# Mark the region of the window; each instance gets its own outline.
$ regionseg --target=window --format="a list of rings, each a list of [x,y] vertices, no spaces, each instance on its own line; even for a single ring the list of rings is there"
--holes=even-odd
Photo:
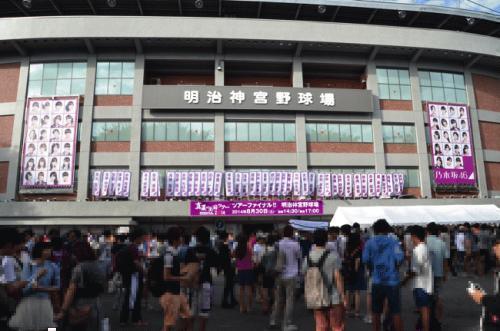
[[[85,94],[85,82],[87,66],[86,62],[69,62],[65,63],[46,63],[30,64],[29,75],[28,96],[47,96],[56,95],[60,96],[73,95],[81,95]]]
[[[416,142],[415,130],[414,126],[410,125],[383,125],[382,130],[383,128],[383,139],[384,143],[392,143],[411,144],[415,144]]]
[[[214,141],[214,123],[210,122],[142,122],[142,141]]]
[[[323,123],[306,123],[306,137],[308,142],[355,142],[370,143],[373,141],[372,134],[372,128],[370,124],[345,124]]]
[[[267,123],[251,122],[225,122],[225,141],[249,141],[272,142],[295,142],[295,123],[271,122]]]
[[[411,100],[411,92],[409,75],[409,71],[405,69],[397,69],[381,68],[377,68],[376,73],[377,73],[377,77],[379,92],[379,99],[400,100]]]
[[[467,103],[467,99],[463,74],[447,73],[443,72],[419,71],[421,94],[422,101],[448,102]]]
[[[97,62],[95,93],[97,95],[133,95],[134,75],[134,69],[135,65],[134,62]]]
[[[130,122],[94,122],[92,129],[92,141],[130,141]]]
[[[405,181],[404,186],[405,188],[409,188],[420,187],[419,174],[418,169],[402,168],[388,168],[387,171],[389,173],[401,172],[404,173]]]

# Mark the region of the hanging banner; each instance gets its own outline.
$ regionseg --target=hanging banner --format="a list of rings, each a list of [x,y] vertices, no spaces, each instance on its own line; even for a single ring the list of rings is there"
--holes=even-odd
[[[368,197],[368,174],[361,174],[361,197],[365,198]]]
[[[361,174],[357,174],[359,173],[353,175],[354,196],[356,198],[360,198],[362,193],[361,188]]]
[[[333,174],[331,175],[332,181],[332,197],[338,197],[340,194],[338,180],[338,174]]]
[[[66,97],[28,98],[26,103],[24,127],[24,138],[21,156],[20,189],[40,193],[50,193],[50,190],[59,189],[73,189],[75,166],[79,104],[79,97]]]
[[[332,183],[331,176],[333,176],[329,173],[328,173],[326,174],[325,175],[324,184],[324,188],[325,194],[323,195],[327,198],[330,198],[332,195]]]
[[[317,181],[316,186],[317,190],[316,193],[317,197],[319,197],[323,198],[325,194],[324,189],[324,182],[325,180],[324,175],[323,173],[319,173],[316,177],[317,177]]]
[[[149,194],[151,198],[156,198],[160,196],[160,185],[159,172],[157,171],[151,171],[150,174],[150,179]]]
[[[118,171],[116,174],[116,179],[115,192],[115,196],[121,197],[123,194],[123,171]]]
[[[122,193],[123,191],[122,197],[124,198],[128,198],[130,193],[130,187],[131,175],[130,171],[124,171],[123,174],[123,188]]]
[[[234,196],[234,172],[226,172],[225,175],[225,184],[226,196],[230,197]]]
[[[351,174],[344,174],[344,197],[352,197],[353,183],[353,175]]]
[[[309,172],[308,175],[308,181],[309,179],[308,186],[308,195],[310,196],[314,196],[315,192],[316,177],[316,173],[312,172]]]
[[[111,174],[108,191],[108,195],[110,196],[114,196],[115,194],[116,179],[117,175],[117,171],[112,171]]]
[[[275,196],[276,194],[276,172],[272,171],[270,172],[269,173],[269,195],[271,196]]]
[[[243,172],[241,178],[241,196],[245,197],[248,196],[249,182],[249,173],[245,172]]]
[[[100,171],[94,171],[93,175],[92,190],[92,194],[94,197],[98,197],[100,196],[101,184],[101,178],[102,172]]]
[[[150,172],[148,171],[144,171],[142,172],[141,181],[141,190],[140,194],[141,198],[148,198],[149,196],[149,192],[150,176]]]
[[[286,175],[287,180],[286,185],[286,189],[284,193],[285,196],[291,196],[293,192],[293,173],[291,172],[287,172]]]
[[[173,172],[166,172],[165,181],[166,179],[165,186],[165,195],[166,197],[170,197],[174,196],[175,188],[175,173]]]
[[[103,197],[107,197],[109,189],[111,177],[111,172],[109,171],[104,171],[103,176],[103,180],[101,188],[101,196]]]
[[[249,196],[251,196],[253,197],[257,195],[257,179],[256,172],[250,172],[249,175]]]
[[[394,192],[395,192],[394,187],[393,178],[392,174],[387,174],[385,175],[386,189],[386,193],[388,197],[393,196]]]
[[[214,188],[213,197],[217,197],[216,198],[220,197],[222,193],[222,189],[223,173],[221,172],[215,172],[214,175]]]
[[[306,196],[308,195],[309,183],[309,177],[307,172],[301,172],[301,196],[305,197]]]
[[[215,173],[212,171],[207,173],[207,196],[211,197],[212,196],[214,195],[214,181]],[[234,185],[233,186],[234,188]]]
[[[176,172],[175,175],[175,179],[174,183],[175,183],[174,189],[175,187],[174,193],[174,197],[178,197],[182,196],[182,191],[183,187],[182,182],[182,173],[180,172]]]
[[[190,216],[195,217],[203,217],[211,216],[224,217],[247,216],[286,216],[309,215],[323,215],[323,201],[317,200],[302,200],[298,201],[282,200],[252,200],[250,201],[191,201],[190,206]]]
[[[190,171],[188,173],[188,196],[194,196],[195,184],[194,176],[194,172]]]
[[[374,197],[376,196],[375,181],[375,174],[373,173],[371,173],[367,175],[368,185],[368,197]]]
[[[203,196],[207,196],[207,173],[208,172],[204,171],[200,173],[200,195]]]
[[[268,196],[270,195],[269,190],[269,172],[262,172],[262,196]]]
[[[189,179],[188,172],[182,172],[181,175],[181,195],[182,197],[186,197],[188,196],[189,188]]]
[[[387,191],[387,187],[386,174],[380,174],[381,176],[381,195],[382,197],[386,197],[388,196]]]
[[[276,172],[275,175],[275,194],[276,196],[280,196],[282,192],[283,178],[283,172]]]
[[[242,173],[238,172],[236,172],[234,176],[235,180],[234,182],[236,183],[234,185],[235,189],[235,196],[240,197],[242,196]]]
[[[256,196],[261,196],[262,194],[262,172],[256,172]]]
[[[338,174],[337,176],[338,184],[339,196],[341,197],[345,197],[345,185],[344,174]]]
[[[297,197],[301,195],[301,173],[299,172],[294,172],[293,175],[293,195]]]
[[[200,181],[201,173],[200,171],[196,171],[192,173],[194,174],[193,175],[194,187],[193,196],[198,197],[201,195],[201,190]]]
[[[469,109],[466,104],[459,104],[427,103],[427,111],[429,118],[429,123],[432,151],[434,180],[437,185],[476,185],[472,138],[470,122]]]

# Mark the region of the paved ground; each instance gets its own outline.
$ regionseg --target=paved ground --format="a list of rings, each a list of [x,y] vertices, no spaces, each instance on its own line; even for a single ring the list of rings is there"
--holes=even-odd
[[[489,275],[480,279],[463,277],[453,277],[444,285],[443,292],[445,303],[445,316],[442,330],[463,331],[477,331],[480,312],[480,307],[474,304],[466,294],[467,281],[472,280],[481,284],[485,290],[491,293],[493,285],[493,276]],[[208,331],[223,331],[227,330],[250,331],[259,331],[267,329],[268,317],[261,314],[257,303],[254,307],[254,311],[249,314],[241,315],[237,308],[230,310],[223,309],[219,307],[222,288],[222,278],[215,281],[216,303],[208,325]],[[140,328],[130,326],[123,328],[118,326],[118,311],[112,311],[113,299],[111,295],[104,298],[105,313],[111,320],[111,330],[125,331],[134,330],[146,330],[157,331],[161,330],[162,314],[158,304],[153,300],[153,309],[144,309],[143,313],[146,321],[149,323],[148,327]],[[411,283],[403,291],[403,316],[406,330],[413,330],[417,316],[414,312],[414,306],[411,291]],[[314,331],[314,324],[312,314],[305,309],[302,301],[296,303],[295,313],[296,323],[300,331]],[[348,318],[346,330],[371,330],[371,326],[363,323],[360,319]]]

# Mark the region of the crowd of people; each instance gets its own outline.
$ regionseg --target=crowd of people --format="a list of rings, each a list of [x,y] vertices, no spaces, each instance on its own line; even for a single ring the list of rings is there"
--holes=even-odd
[[[223,231],[213,234],[203,225],[190,234],[182,227],[172,226],[163,234],[147,234],[142,228],[136,228],[126,235],[114,235],[106,231],[100,236],[84,235],[78,230],[71,230],[62,237],[57,228],[42,236],[36,236],[29,229],[21,233],[14,228],[2,227],[0,234],[0,330],[46,330],[52,327],[62,330],[112,330],[101,305],[102,295],[113,295],[121,326],[131,324],[150,330],[142,315],[143,301],[157,300],[163,311],[163,331],[178,330],[206,330],[214,301],[214,278],[218,274],[224,277],[224,288],[220,304],[223,309],[239,309],[240,314],[247,314],[258,306],[269,319],[269,329],[298,330],[294,322],[295,304],[301,299],[313,313],[316,331],[344,330],[347,318],[358,318],[371,325],[373,330],[403,330],[401,288],[411,281],[415,306],[419,313],[416,330],[432,331],[441,329],[446,303],[441,294],[449,276],[482,276],[495,268],[500,256],[500,232],[498,228],[479,224],[450,227],[430,223],[425,226],[391,227],[384,219],[376,221],[370,229],[363,229],[357,224],[318,229],[311,233],[297,233],[289,224],[279,233],[242,233],[236,236]],[[485,307],[484,329],[500,330],[500,295],[488,295],[474,283],[468,292],[472,299]]]

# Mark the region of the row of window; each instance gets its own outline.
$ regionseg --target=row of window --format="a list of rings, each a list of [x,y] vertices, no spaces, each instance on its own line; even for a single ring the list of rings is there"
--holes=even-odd
[[[416,144],[415,127],[411,125],[383,125],[382,130],[383,128],[383,139],[384,143],[395,143]]]
[[[28,96],[68,95],[80,95],[85,93],[86,62],[63,62],[61,63],[42,63],[30,65]],[[448,102],[466,103],[467,99],[464,78],[463,74],[429,71],[419,71],[421,97],[423,101]],[[134,82],[134,62],[101,62],[97,62],[95,95],[132,95]],[[377,76],[380,99],[401,100],[411,100],[411,93],[409,73],[408,69],[377,68]]]
[[[142,140],[145,141],[214,141],[214,122],[144,122],[142,125]]]
[[[142,141],[214,141],[214,122],[143,122],[142,127]],[[279,142],[295,142],[295,123],[228,122],[225,126],[225,141]],[[321,123],[306,123],[307,142],[357,142],[372,143],[372,127],[368,124],[343,124]],[[93,122],[92,141],[130,141],[130,122]],[[415,130],[414,126],[408,125],[383,125],[383,139],[385,143],[401,143],[412,144],[416,143]]]
[[[272,123],[254,122],[227,122],[225,125],[225,141],[239,141],[243,142],[247,141],[256,142],[295,142],[295,123],[290,123],[276,122]]]
[[[373,142],[372,127],[370,124],[344,124],[322,123],[306,123],[306,137],[308,142],[350,142],[371,143]]]

